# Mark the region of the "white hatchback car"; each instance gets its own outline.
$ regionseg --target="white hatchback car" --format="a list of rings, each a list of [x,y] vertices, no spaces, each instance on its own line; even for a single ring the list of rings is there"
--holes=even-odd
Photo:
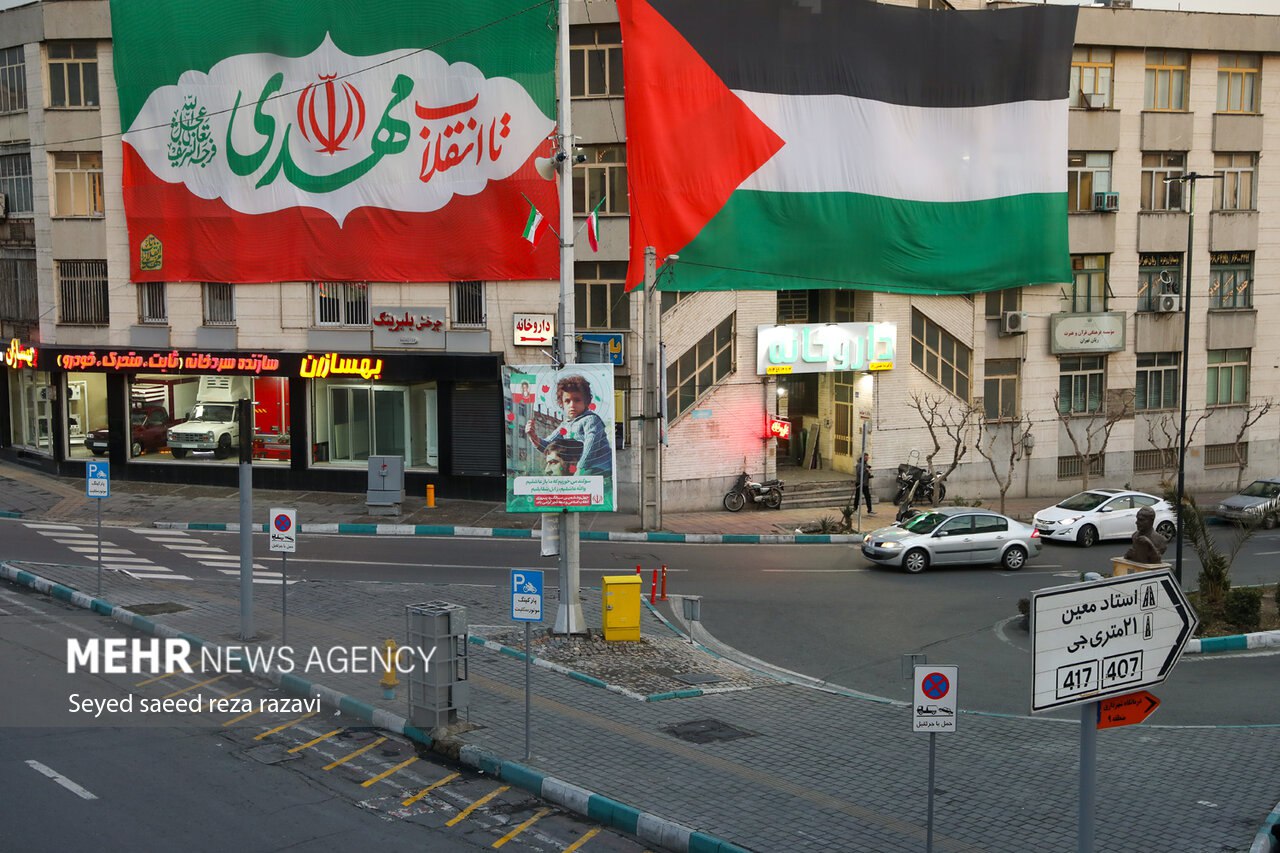
[[[1161,498],[1142,492],[1118,489],[1100,488],[1079,493],[1053,506],[1035,513],[1033,523],[1042,538],[1051,541],[1073,541],[1083,547],[1089,547],[1104,539],[1130,539],[1135,532],[1137,511],[1143,507],[1150,507],[1156,512],[1155,529],[1171,542],[1176,534],[1176,514],[1173,506]]]

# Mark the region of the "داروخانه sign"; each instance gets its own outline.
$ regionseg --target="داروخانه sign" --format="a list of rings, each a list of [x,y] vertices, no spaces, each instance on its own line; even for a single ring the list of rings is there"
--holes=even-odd
[[[757,326],[757,374],[762,375],[889,370],[894,367],[896,344],[896,325],[889,323],[842,323],[838,324],[772,324]]]

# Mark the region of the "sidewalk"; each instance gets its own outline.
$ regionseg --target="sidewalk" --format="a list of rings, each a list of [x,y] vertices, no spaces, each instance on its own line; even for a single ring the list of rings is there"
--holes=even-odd
[[[747,669],[682,636],[675,610],[644,607],[639,645],[541,638],[535,652],[532,760],[507,760],[524,754],[523,660],[506,602],[493,590],[469,585],[308,582],[289,587],[289,640],[295,648],[369,643],[403,635],[406,604],[438,600],[466,606],[471,637],[469,720],[475,728],[433,744],[435,749],[667,850],[914,851],[925,847],[928,741],[910,732],[910,710],[900,703],[815,688],[760,668]],[[1107,759],[1098,766],[1097,850],[1244,850],[1276,804],[1274,769],[1280,755],[1274,728],[1182,729],[1145,726],[1107,732]],[[936,850],[1000,853],[1074,848],[1079,727],[1075,718],[999,716],[961,712],[960,734],[940,739],[934,835]],[[94,589],[95,571],[88,566],[4,566],[3,575],[158,634],[180,633],[223,643],[236,634],[240,608],[235,583],[143,581],[108,573],[100,602],[74,590]],[[109,521],[128,525],[226,523],[238,518],[236,490],[113,483]],[[92,521],[94,509],[79,485],[8,465],[0,465],[0,508],[43,520]],[[359,719],[429,741],[407,724],[405,699],[385,700],[369,678],[330,674],[315,682],[277,675],[275,680],[305,695],[321,694]],[[255,519],[274,506],[294,507],[303,522],[369,524],[362,495],[255,493]],[[445,501],[435,511],[411,506],[398,522],[526,531],[536,518],[508,515],[493,504]],[[667,530],[733,532],[731,527],[781,517],[789,524],[820,517],[821,510],[744,511],[740,513],[673,514],[664,519]],[[279,596],[259,595],[254,609],[260,642],[271,643],[280,625]],[[636,519],[602,514],[582,520],[587,532],[627,532]],[[179,603],[183,610],[142,621],[126,608],[162,600]],[[601,624],[599,589],[582,590],[586,624]],[[712,739],[688,738],[691,729]]]

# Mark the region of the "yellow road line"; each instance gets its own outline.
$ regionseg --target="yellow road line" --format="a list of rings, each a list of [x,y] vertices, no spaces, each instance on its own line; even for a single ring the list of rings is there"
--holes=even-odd
[[[315,745],[343,731],[343,729],[336,729],[307,742],[289,749],[287,753],[292,754]]]
[[[166,699],[174,697],[186,692],[210,685],[227,677],[227,674],[223,674],[199,683],[194,684],[174,691],[162,697],[162,699]]]
[[[594,827],[572,844],[564,849],[563,853],[573,853],[584,845],[588,841],[601,831],[601,827]]]
[[[226,721],[222,724],[224,727],[229,726],[256,714],[260,712],[257,710],[252,710]]]
[[[151,678],[135,684],[136,687],[142,687],[175,675],[179,674],[179,672],[171,672],[173,673],[168,673]]]
[[[362,787],[369,787],[418,760],[418,756],[415,755],[379,774],[361,783]]]
[[[363,747],[360,748],[342,758],[336,760],[323,768],[326,772],[374,748],[387,740],[385,736],[379,738]]]
[[[532,816],[492,844],[492,848],[499,848],[550,812],[551,808],[542,808]]]
[[[409,806],[423,798],[431,791],[459,777],[460,772],[455,772],[433,783],[416,794],[402,802],[402,806]]]
[[[261,740],[273,734],[277,733],[317,715],[315,711],[289,722],[268,730],[260,734],[255,736],[255,740]]]
[[[229,700],[240,696],[254,689],[254,687],[250,686],[230,694],[210,697],[210,701],[219,700]]]
[[[483,797],[477,800],[467,807],[457,815],[446,823],[446,827],[452,827],[466,818],[476,809],[490,800],[504,792],[509,790],[510,786],[501,786]]]

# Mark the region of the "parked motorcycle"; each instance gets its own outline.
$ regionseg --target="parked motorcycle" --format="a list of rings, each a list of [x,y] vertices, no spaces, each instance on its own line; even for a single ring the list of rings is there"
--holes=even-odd
[[[759,482],[751,480],[750,475],[744,471],[738,477],[733,489],[724,496],[723,503],[725,509],[731,512],[739,511],[750,501],[754,503],[762,503],[769,508],[778,509],[782,503],[784,484],[780,479],[772,479]]]
[[[946,492],[945,482],[939,480],[936,472],[929,471],[915,464],[909,462],[898,465],[897,477],[898,489],[893,502],[899,505],[903,504],[905,499],[910,498],[910,502],[919,501],[926,501],[935,506],[945,500]]]

